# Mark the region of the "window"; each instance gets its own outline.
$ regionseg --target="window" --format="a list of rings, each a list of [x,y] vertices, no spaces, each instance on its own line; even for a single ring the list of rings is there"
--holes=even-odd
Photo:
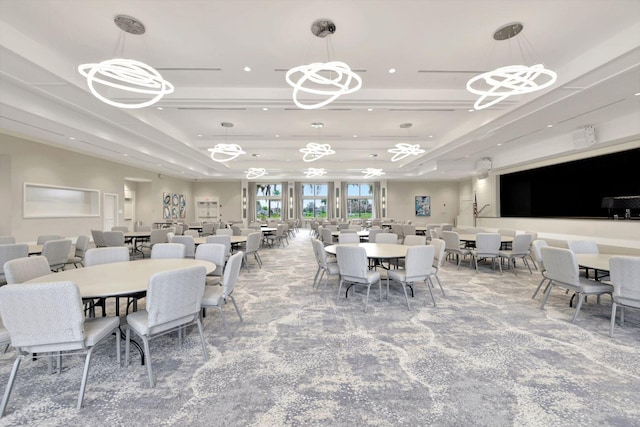
[[[373,184],[347,184],[347,218],[372,218],[373,200]]]
[[[282,185],[278,184],[256,184],[256,217],[263,220],[268,218],[273,219],[281,219],[282,205]]]
[[[303,195],[302,200],[302,210],[304,218],[327,218],[327,202],[328,188],[327,184],[302,184],[302,191]]]

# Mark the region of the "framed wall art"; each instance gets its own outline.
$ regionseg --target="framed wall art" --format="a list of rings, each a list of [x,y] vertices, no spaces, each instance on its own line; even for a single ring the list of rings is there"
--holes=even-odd
[[[431,216],[430,207],[430,196],[415,196],[415,216]]]

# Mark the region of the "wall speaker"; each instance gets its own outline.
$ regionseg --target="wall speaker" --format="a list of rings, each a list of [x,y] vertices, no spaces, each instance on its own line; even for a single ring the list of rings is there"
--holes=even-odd
[[[574,146],[577,149],[586,148],[598,143],[594,126],[588,125],[574,132],[572,135]]]

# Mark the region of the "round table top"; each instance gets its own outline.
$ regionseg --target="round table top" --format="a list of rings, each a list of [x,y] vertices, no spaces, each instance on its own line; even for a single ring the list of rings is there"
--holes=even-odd
[[[365,248],[368,258],[383,259],[387,259],[404,258],[406,255],[406,250],[412,246],[387,243],[350,243],[348,244],[338,244],[326,246],[325,250],[327,253],[335,255],[337,246],[357,246]]]
[[[148,231],[135,231],[133,232],[128,232],[124,233],[125,238],[149,238],[152,232]]]
[[[475,242],[476,240],[476,234],[466,233],[459,233],[459,240],[467,242]],[[502,235],[501,238],[501,243],[512,243],[514,238],[511,236],[506,236]]]
[[[575,254],[575,256],[579,266],[604,271],[610,271],[609,260],[616,255],[612,254]]]
[[[356,234],[360,237],[368,237],[370,232],[368,231],[370,230],[362,230],[360,231],[356,231],[355,235]],[[332,231],[332,236],[336,237],[340,235],[341,231]]]
[[[230,237],[230,241],[232,245],[234,244],[245,243],[247,240],[247,236],[228,236]],[[193,242],[197,245],[203,244],[207,243],[206,239],[208,238],[206,237],[196,237]]]
[[[73,282],[79,287],[82,298],[101,298],[128,295],[146,291],[150,277],[154,274],[159,272],[181,268],[196,266],[205,266],[209,274],[217,268],[215,264],[207,261],[191,259],[148,259],[141,260],[106,264],[74,269],[70,269],[29,280],[24,283],[33,283],[67,281]]]

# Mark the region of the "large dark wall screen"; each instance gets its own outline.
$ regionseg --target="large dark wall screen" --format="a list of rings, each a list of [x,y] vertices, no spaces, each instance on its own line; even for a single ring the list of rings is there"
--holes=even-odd
[[[631,150],[504,175],[500,176],[501,217],[608,217],[607,209],[601,206],[603,197],[630,196],[640,195],[640,148]],[[635,211],[634,216],[639,214]]]

